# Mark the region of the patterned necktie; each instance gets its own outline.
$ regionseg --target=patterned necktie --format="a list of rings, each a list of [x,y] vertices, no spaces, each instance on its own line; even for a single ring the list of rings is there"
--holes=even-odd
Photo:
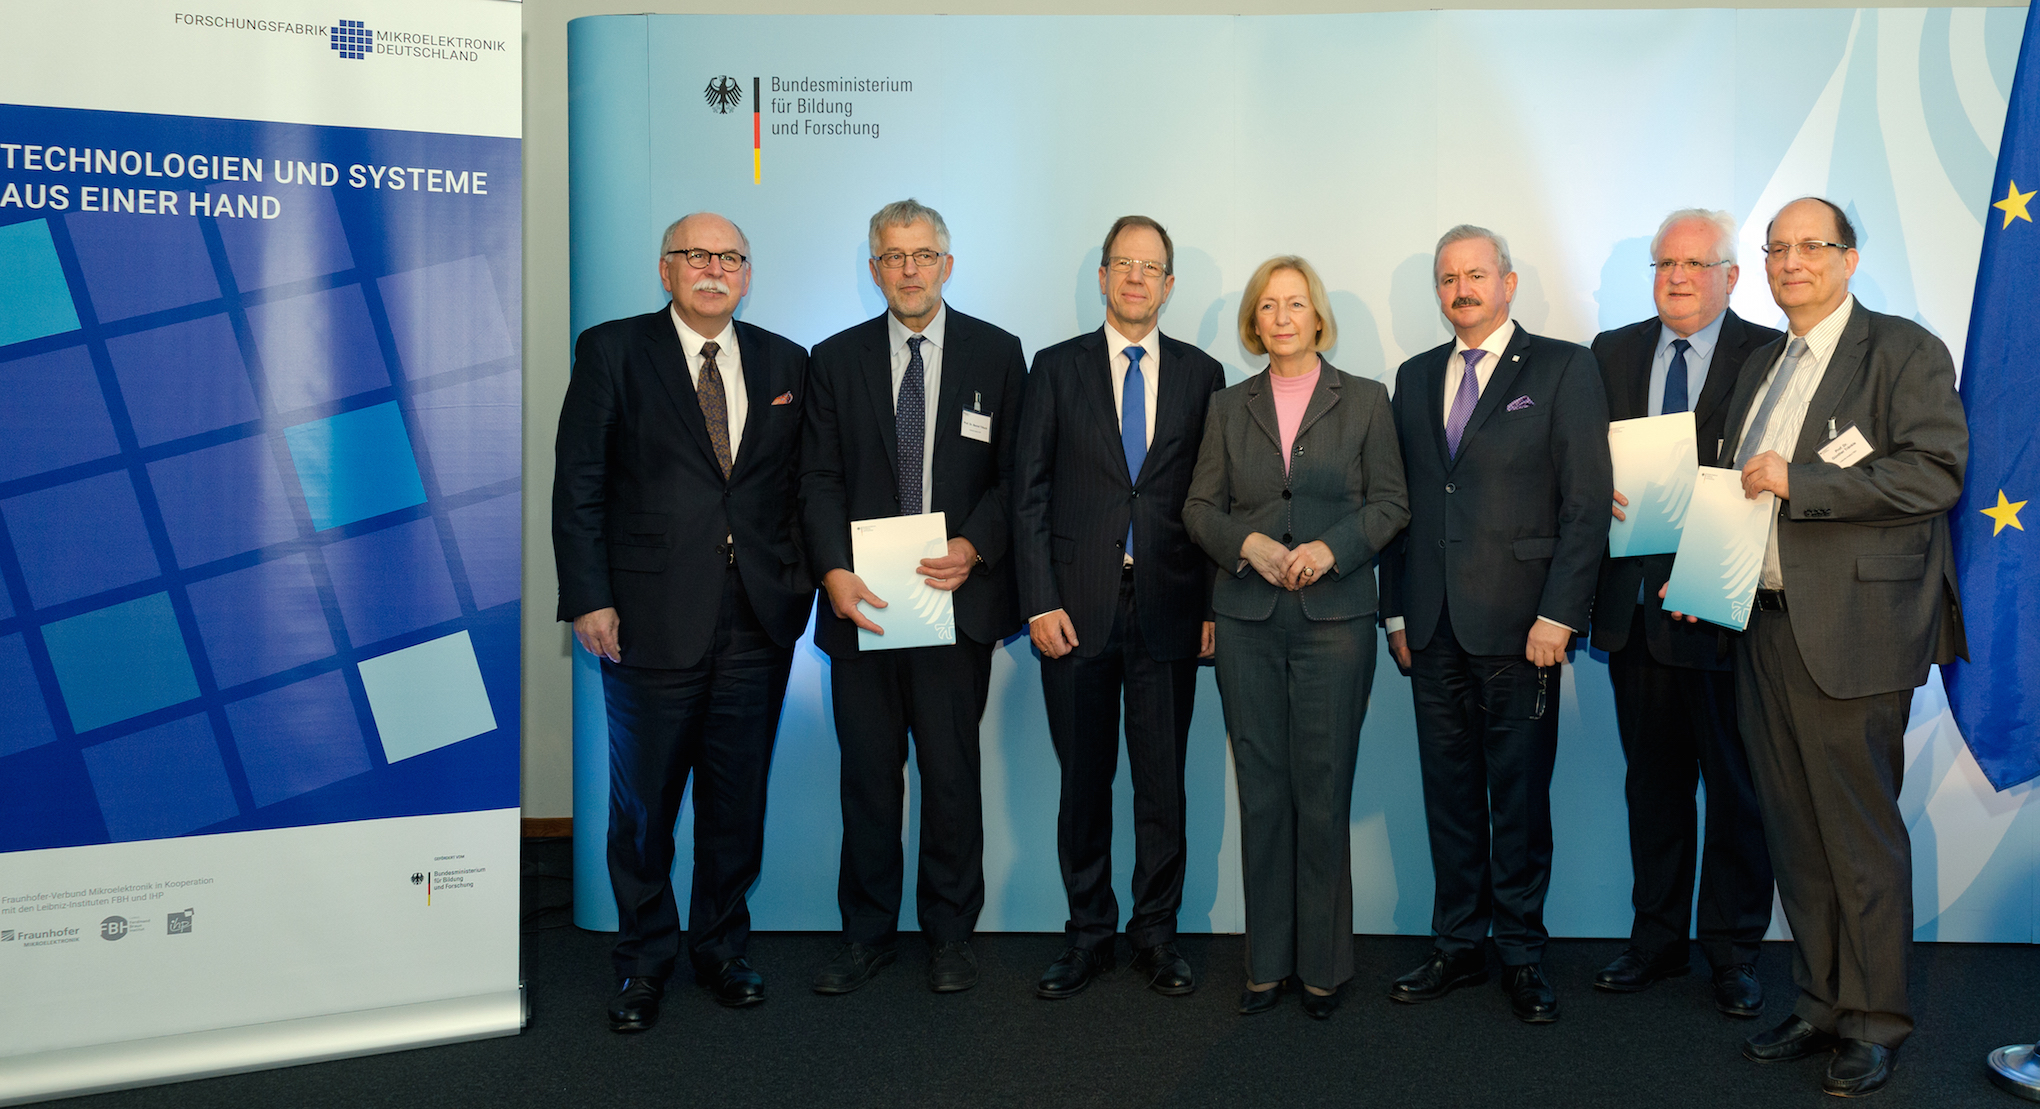
[[[716,363],[719,345],[711,340],[701,346],[702,363],[696,385],[697,397],[715,456],[723,477],[727,480],[733,467],[727,403],[723,381]]]
[[[1123,352],[1129,362],[1122,389],[1121,433],[1122,445],[1130,478],[1137,482],[1147,452],[1145,398],[1145,384],[1140,362],[1146,352],[1142,347],[1129,345]],[[1126,555],[1131,558],[1133,551],[1133,529],[1130,521],[1125,548]]]
[[[1735,461],[1736,468],[1741,470],[1758,451],[1766,433],[1769,421],[1780,399],[1788,387],[1807,350],[1807,344],[1803,338],[1792,336],[1787,345],[1783,362],[1739,446]]]
[[[910,354],[896,400],[897,484],[902,515],[918,515],[924,511],[922,500],[922,479],[924,464],[926,418],[925,391],[925,366],[920,348],[927,338],[916,334],[907,340]]]
[[[1674,339],[1672,346],[1674,353],[1667,372],[1662,395],[1661,416],[1685,412],[1689,410],[1688,393],[1688,366],[1686,354],[1691,345],[1686,339]]]
[[[1446,432],[1449,455],[1455,459],[1467,424],[1478,400],[1480,388],[1475,368],[1479,360],[1486,352],[1480,349],[1461,351],[1465,364],[1462,380],[1447,417]]]

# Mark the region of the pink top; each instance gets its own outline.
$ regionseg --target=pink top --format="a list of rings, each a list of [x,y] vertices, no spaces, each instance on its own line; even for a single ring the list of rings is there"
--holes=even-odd
[[[1286,473],[1293,454],[1294,441],[1309,400],[1316,386],[1323,362],[1306,374],[1287,377],[1269,372],[1281,443],[1281,450]]]

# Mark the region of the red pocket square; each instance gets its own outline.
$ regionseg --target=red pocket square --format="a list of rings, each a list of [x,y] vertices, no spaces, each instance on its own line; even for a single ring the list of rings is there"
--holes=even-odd
[[[794,398],[792,393],[789,391],[770,401],[773,406],[791,404]]]

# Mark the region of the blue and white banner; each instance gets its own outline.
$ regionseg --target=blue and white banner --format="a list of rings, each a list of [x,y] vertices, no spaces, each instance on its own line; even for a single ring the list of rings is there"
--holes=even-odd
[[[0,1103],[516,1030],[521,1025],[517,970],[521,412],[519,10],[490,0],[355,4],[342,12],[289,3],[192,13],[176,4],[136,1],[11,8],[3,26],[13,57],[0,81],[0,703]]]
[[[1737,313],[1777,322],[1756,251],[1768,216],[1801,194],[1832,196],[1862,230],[1862,260],[1851,287],[1866,306],[1923,322],[1961,355],[1986,217],[2002,223],[1992,176],[2025,13],[2012,8],[1405,12],[1323,16],[1033,17],[603,16],[570,24],[575,329],[662,305],[654,268],[658,232],[679,214],[709,208],[737,220],[753,247],[754,279],[741,317],[810,345],[884,309],[867,273],[866,220],[884,203],[912,195],[945,214],[956,264],[946,299],[1017,334],[1029,352],[1100,326],[1099,241],[1114,218],[1135,211],[1160,219],[1175,241],[1176,286],[1160,327],[1212,353],[1236,380],[1264,364],[1239,346],[1233,326],[1246,277],[1269,255],[1300,253],[1323,275],[1341,339],[1328,358],[1342,370],[1388,382],[1400,361],[1447,339],[1429,279],[1433,245],[1444,228],[1466,220],[1506,234],[1520,278],[1513,316],[1530,331],[1579,342],[1653,315],[1649,239],[1667,212],[1692,205],[1729,210],[1742,222]],[[1937,679],[1916,696],[1900,805],[1915,833],[1919,938],[2031,942],[2040,919],[2031,861],[2040,848],[2040,809],[2030,786],[1994,792],[1957,736]],[[1057,775],[1032,648],[1023,637],[995,652],[983,747],[987,929],[1059,931],[1067,917],[1055,850]],[[1562,671],[1561,748],[1552,789],[1556,847],[1546,919],[1556,935],[1627,936],[1632,919],[1622,758],[1604,660],[1584,650]],[[826,659],[806,647],[797,654],[773,769],[765,865],[752,901],[758,928],[833,929],[838,813]],[[1381,654],[1353,798],[1354,924],[1362,932],[1428,933],[1432,890],[1408,684]],[[1218,692],[1202,684],[1186,760],[1189,846],[1182,929],[1239,930],[1237,828]],[[597,673],[584,659],[577,719],[577,921],[606,916],[600,853],[607,787]],[[1122,898],[1132,846],[1130,791],[1122,779],[1114,828]],[[1709,94],[1682,96],[1675,75],[1699,75]]]

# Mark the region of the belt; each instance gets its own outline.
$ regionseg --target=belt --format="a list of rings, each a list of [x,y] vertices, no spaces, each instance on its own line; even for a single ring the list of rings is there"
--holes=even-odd
[[[1760,588],[1756,591],[1754,601],[1754,609],[1761,611],[1782,612],[1789,611],[1784,590],[1773,590]]]

